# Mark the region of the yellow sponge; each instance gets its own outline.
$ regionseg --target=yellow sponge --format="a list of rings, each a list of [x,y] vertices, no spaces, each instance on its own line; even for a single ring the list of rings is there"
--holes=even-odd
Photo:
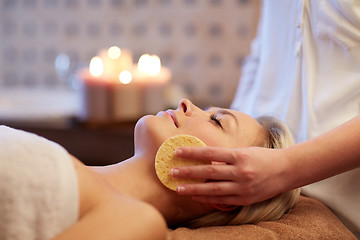
[[[204,142],[197,138],[193,136],[189,135],[177,135],[166,140],[160,147],[157,152],[155,162],[155,167],[156,173],[161,182],[168,188],[172,190],[176,191],[176,187],[180,184],[198,183],[206,181],[203,179],[175,178],[170,175],[170,170],[175,167],[180,166],[201,165],[208,164],[212,164],[207,161],[203,160],[188,159],[177,157],[175,154],[175,149],[182,147],[202,147],[206,146]]]

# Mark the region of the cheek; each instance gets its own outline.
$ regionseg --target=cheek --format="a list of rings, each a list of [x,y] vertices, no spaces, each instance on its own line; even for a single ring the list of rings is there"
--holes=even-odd
[[[229,142],[228,138],[227,138],[220,134],[215,135],[215,134],[208,136],[206,140],[205,138],[205,144],[206,142],[207,146],[220,147],[231,147],[231,144],[230,146]]]
[[[205,127],[200,127],[193,129],[189,129],[184,133],[187,134],[192,135],[200,139],[208,146],[221,147],[225,147],[227,144],[227,140],[224,135],[219,131],[221,130],[216,129],[211,126],[207,128]]]

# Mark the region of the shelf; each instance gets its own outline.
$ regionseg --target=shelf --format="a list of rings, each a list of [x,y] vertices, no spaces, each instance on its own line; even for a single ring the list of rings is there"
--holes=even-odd
[[[92,125],[75,122],[67,128],[60,128],[25,126],[24,125],[20,127],[15,124],[7,123],[8,126],[34,133],[40,136],[42,136],[63,146],[70,153],[87,165],[106,165],[119,162],[133,156],[134,150],[134,132],[135,122],[122,123],[105,125]]]

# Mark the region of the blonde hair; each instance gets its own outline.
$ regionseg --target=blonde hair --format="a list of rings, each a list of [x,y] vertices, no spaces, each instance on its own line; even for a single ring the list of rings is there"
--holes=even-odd
[[[271,199],[245,206],[240,206],[236,209],[232,211],[219,211],[205,215],[186,224],[187,227],[195,228],[209,226],[232,225],[255,223],[262,221],[276,220],[283,216],[288,211],[297,203],[300,193],[300,189],[297,189],[279,194]],[[264,116],[256,119],[265,130],[266,134],[264,145],[261,147],[272,148],[285,148],[290,146],[294,143],[292,135],[289,129],[284,124],[274,117]]]

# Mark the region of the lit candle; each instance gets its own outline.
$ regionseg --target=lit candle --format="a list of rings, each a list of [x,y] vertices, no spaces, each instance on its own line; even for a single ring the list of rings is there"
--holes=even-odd
[[[81,81],[81,93],[82,109],[81,118],[87,122],[96,123],[101,123],[108,122],[111,114],[110,110],[110,82],[105,79],[101,77],[103,73],[104,67],[103,60],[99,57],[94,57],[91,61],[88,69],[82,69],[79,73],[79,77]]]
[[[113,46],[108,49],[102,50],[100,51],[99,56],[102,59],[104,67],[104,70],[102,74],[104,78],[110,79],[116,82],[120,73],[126,70],[130,70],[131,69],[133,64],[132,55],[130,51],[126,49],[121,49],[117,46]]]
[[[135,81],[143,85],[165,84],[169,82],[171,78],[171,71],[167,68],[163,66],[161,66],[161,62],[159,57],[155,55],[144,54],[139,58],[137,66],[135,66],[135,69],[133,73],[134,81]]]
[[[143,100],[143,108],[145,114],[154,114],[166,108],[167,106],[165,94],[166,88],[171,79],[171,72],[168,68],[161,66],[161,62],[159,57],[155,55],[144,54],[140,57],[137,65],[133,71],[133,79],[139,86],[141,88]]]
[[[142,113],[142,109],[141,96],[140,92],[136,84],[132,80],[132,73],[126,70],[119,74],[119,77],[113,89],[113,116],[115,121],[129,121],[138,119]]]
[[[102,75],[103,71],[104,68],[102,59],[99,57],[93,57],[90,62],[89,68],[90,74],[94,77],[98,77]]]

